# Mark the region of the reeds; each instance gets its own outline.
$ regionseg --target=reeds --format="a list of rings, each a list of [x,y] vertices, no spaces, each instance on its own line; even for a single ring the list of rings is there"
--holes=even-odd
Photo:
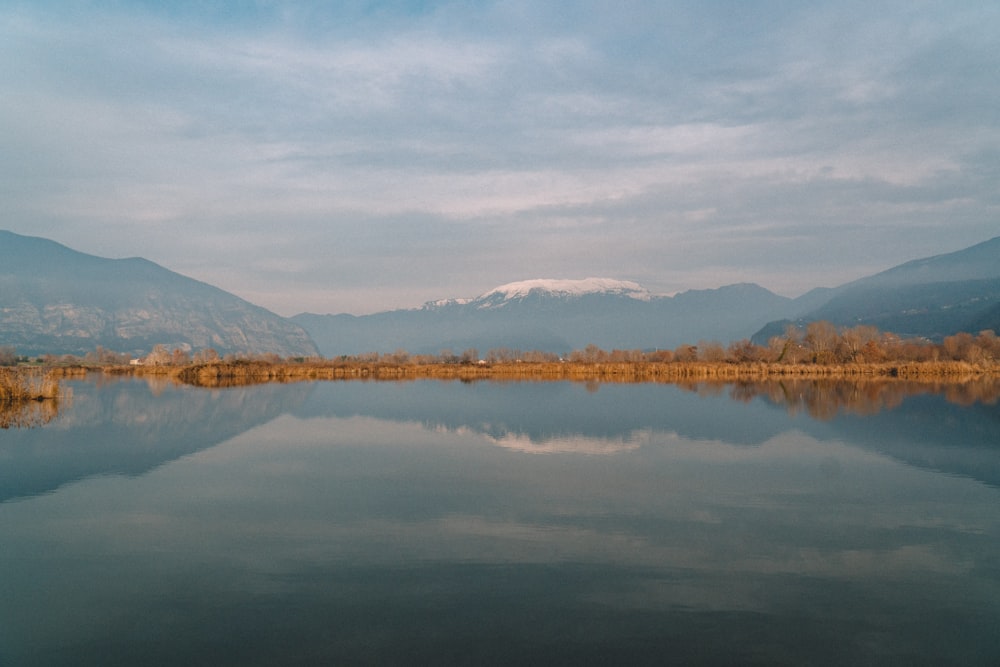
[[[981,377],[1000,377],[1000,365],[971,364],[964,362],[902,362],[859,364],[805,364],[701,362],[506,362],[493,364],[353,362],[275,363],[257,361],[199,363],[177,367],[156,367],[155,373],[170,376],[186,384],[215,387],[275,382],[360,379],[397,381],[418,379],[520,381],[571,381],[630,382],[751,381],[785,378],[816,379],[893,379],[953,383]],[[145,375],[150,371],[142,366],[134,369],[115,368],[108,371]]]
[[[27,401],[40,401],[48,399],[59,399],[60,389],[58,381],[53,372],[32,368],[0,368],[0,403],[11,403]]]
[[[0,429],[33,427],[50,421],[57,415],[59,400],[62,394],[56,375],[50,371],[22,368],[0,368]]]

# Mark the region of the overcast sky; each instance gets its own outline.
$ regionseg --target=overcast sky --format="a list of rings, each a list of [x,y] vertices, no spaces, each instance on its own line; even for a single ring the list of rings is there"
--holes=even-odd
[[[475,296],[499,284],[533,278],[608,277],[636,281],[657,294],[752,281],[787,297],[868,275],[907,260],[960,249],[1000,234],[1000,2],[703,1],[303,2],[4,0],[0,9],[0,228],[50,239],[104,257],[141,256],[288,316],[303,311],[364,313],[419,305],[434,298]]]

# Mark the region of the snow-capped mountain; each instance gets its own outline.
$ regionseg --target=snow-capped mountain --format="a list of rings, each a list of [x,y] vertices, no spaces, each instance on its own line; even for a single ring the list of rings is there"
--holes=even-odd
[[[542,302],[556,300],[569,301],[590,296],[621,296],[643,301],[647,301],[654,297],[638,283],[607,278],[587,278],[585,279],[535,279],[508,283],[494,288],[474,298],[448,298],[431,301],[424,304],[421,309],[435,311],[464,306],[468,306],[479,309],[491,309],[529,302]]]
[[[483,353],[492,349],[535,350],[563,353],[592,344],[608,349],[641,349],[672,348],[684,343],[712,340],[724,342],[749,336],[766,322],[784,315],[788,300],[754,284],[733,285],[713,290],[688,291],[672,297],[654,295],[638,283],[610,278],[534,279],[501,285],[473,298],[435,300],[416,310],[398,310],[363,316],[302,314],[291,318],[308,331],[325,356],[401,351],[435,354],[447,349],[457,354],[471,348]]]
[[[470,302],[478,308],[500,307],[515,302],[533,298],[547,298],[572,299],[590,295],[621,296],[644,301],[648,301],[652,297],[647,290],[635,282],[604,278],[587,278],[585,279],[536,279],[510,283],[494,288]]]
[[[1000,330],[1000,241],[1000,236],[957,252],[912,261],[836,288],[815,289],[795,299],[783,298],[753,283],[682,292],[674,296],[654,296],[637,283],[607,278],[526,280],[499,286],[475,298],[443,300],[413,311],[394,311],[361,317],[300,314],[293,319],[307,330],[325,355],[391,352],[402,348],[413,353],[437,353],[447,348],[457,354],[472,347],[483,353],[492,349],[537,350],[561,353],[594,344],[604,349],[670,349],[703,341],[729,342],[752,337],[761,345],[791,324],[825,319],[839,326],[873,325],[887,332],[938,339],[959,331]]]

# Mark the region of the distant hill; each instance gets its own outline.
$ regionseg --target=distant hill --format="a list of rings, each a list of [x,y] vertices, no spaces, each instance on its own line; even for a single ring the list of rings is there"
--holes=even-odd
[[[331,356],[406,350],[411,353],[436,354],[448,348],[456,354],[471,348],[484,353],[491,349],[538,350],[561,353],[593,344],[606,349],[639,349],[672,348],[688,341],[715,340],[722,342],[747,337],[770,319],[784,315],[792,301],[753,284],[733,285],[711,290],[695,290],[672,296],[653,296],[636,283],[603,278],[590,278],[581,280],[528,280],[500,286],[472,299],[452,299],[430,302],[418,309],[389,311],[365,316],[300,314],[291,318],[308,331],[324,355]]]
[[[388,311],[365,316],[302,314],[286,319],[203,282],[187,278],[141,258],[107,259],[81,253],[49,240],[0,231],[0,346],[13,346],[20,354],[63,353],[82,354],[100,347],[141,356],[158,344],[188,350],[212,348],[222,354],[276,354],[280,356],[335,356],[404,350],[416,354],[461,353],[471,348],[483,353],[496,349],[563,353],[593,344],[604,349],[673,349],[682,344],[709,341],[727,342],[750,337],[762,344],[789,325],[824,319],[840,326],[868,324],[904,335],[937,339],[961,331],[1000,330],[1000,237],[953,253],[915,260],[839,287],[815,289],[792,300],[750,283],[690,291],[671,296],[654,295],[635,283],[602,277],[577,280],[529,280],[505,284],[474,298],[437,300],[415,309]]]
[[[319,354],[314,343],[299,325],[210,285],[182,276],[145,259],[107,259],[81,253],[50,240],[0,231],[0,345],[11,345],[21,354],[63,353],[82,354],[99,347],[138,355],[147,353],[158,343],[173,349],[195,350],[212,348],[221,354],[252,354],[273,353],[282,356],[309,356]]]
[[[917,336],[936,340],[961,331],[976,333],[985,329],[1000,330],[1000,236],[960,251],[911,261],[825,292],[823,303],[798,304],[799,313],[790,316],[790,320],[771,322],[752,337],[755,342],[763,342],[772,335],[780,333],[792,321],[798,324],[820,320],[829,321],[839,326],[870,325],[906,336]]]
[[[873,275],[846,284],[840,289],[845,290],[857,287],[902,287],[914,285],[1000,278],[1000,236],[958,251],[910,261]]]
[[[826,319],[840,326],[873,325],[882,330],[937,339],[961,331],[1000,330],[1000,237],[961,251],[915,260],[838,287],[815,289],[795,299],[786,299],[755,284],[732,285],[710,290],[693,290],[670,297],[652,295],[636,283],[605,278],[578,280],[529,280],[503,285],[472,299],[448,299],[430,302],[418,309],[389,311],[365,316],[300,314],[292,318],[309,332],[325,356],[400,351],[435,354],[447,349],[457,354],[472,347],[482,353],[499,348],[564,352],[594,344],[605,349],[672,349],[681,344],[708,341],[728,342],[748,337],[763,345],[770,336],[783,333],[786,325]]]

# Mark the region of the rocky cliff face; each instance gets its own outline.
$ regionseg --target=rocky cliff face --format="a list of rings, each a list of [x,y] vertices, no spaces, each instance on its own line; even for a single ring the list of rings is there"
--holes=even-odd
[[[20,354],[64,353],[83,354],[99,347],[139,355],[149,352],[156,345],[191,351],[211,348],[222,354],[276,354],[283,357],[318,355],[315,344],[299,325],[222,290],[175,273],[146,260],[135,258],[118,260],[106,259],[80,253],[48,240],[0,231],[0,345],[13,345]]]

